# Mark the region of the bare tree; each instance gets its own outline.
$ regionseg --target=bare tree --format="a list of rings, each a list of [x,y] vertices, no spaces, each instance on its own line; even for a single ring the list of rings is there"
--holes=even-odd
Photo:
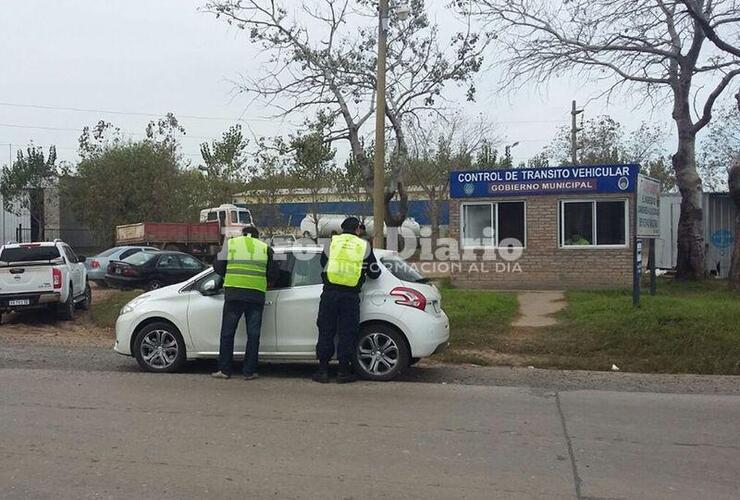
[[[706,35],[700,24],[673,0],[567,0],[545,2],[537,0],[472,0],[474,13],[483,17],[499,34],[507,51],[508,84],[521,84],[536,79],[542,83],[565,72],[576,70],[584,77],[607,81],[610,85],[605,94],[610,98],[615,90],[631,90],[648,99],[670,101],[679,143],[671,161],[682,198],[678,235],[677,278],[682,279],[701,279],[704,274],[703,216],[701,202],[701,180],[696,169],[696,135],[711,121],[714,104],[740,72],[740,58],[705,47]],[[737,16],[733,1],[694,0],[710,24],[717,25]],[[463,7],[468,6],[468,0],[458,2]],[[727,15],[731,9],[736,15]]]
[[[324,0],[317,2],[266,0],[212,0],[205,5],[204,10],[249,33],[251,42],[262,47],[268,58],[261,75],[240,82],[239,89],[277,107],[283,116],[296,112],[312,113],[322,110],[329,131],[325,139],[329,142],[344,140],[349,142],[355,163],[360,167],[367,187],[373,184],[372,163],[364,144],[369,120],[374,114],[374,93],[376,86],[377,0]],[[444,87],[449,83],[466,84],[469,98],[474,96],[473,76],[481,67],[483,50],[487,40],[470,31],[458,34],[449,41],[440,41],[437,28],[426,17],[424,0],[412,0],[410,19],[402,22],[392,14],[390,18],[386,115],[391,125],[389,131],[395,138],[390,160],[390,185],[386,191],[386,203],[399,194],[401,209],[396,215],[387,211],[387,224],[397,226],[406,218],[407,207],[403,176],[407,149],[403,125],[406,116],[417,116],[437,106]]]
[[[725,28],[736,27],[740,22],[740,8],[735,0],[723,1],[678,0],[678,3],[685,7],[688,13],[700,26],[708,39],[720,49],[740,59],[740,47],[737,40],[733,42],[729,41],[733,34],[737,38],[737,32],[725,33]]]
[[[712,3],[708,1],[710,8],[696,0],[679,0],[679,3],[686,7],[688,14],[700,25],[706,36],[718,48],[735,57],[740,59],[740,41],[737,37],[737,30],[727,33],[728,28],[736,27],[740,22],[740,9],[735,1],[725,2],[716,2],[723,10],[721,14],[717,12],[717,6],[712,10]],[[728,185],[731,197],[736,207],[737,213],[735,224],[735,238],[729,276],[730,287],[740,292],[740,155],[735,158],[734,163],[728,170]],[[740,91],[735,95],[738,113],[740,113]],[[729,41],[734,37],[734,41]]]
[[[408,173],[411,184],[420,187],[428,199],[428,210],[432,231],[432,241],[436,242],[439,236],[439,221],[440,203],[449,197],[450,172],[454,170],[462,170],[474,168],[495,168],[497,154],[493,148],[498,141],[492,124],[482,117],[477,120],[470,120],[456,113],[451,117],[439,120],[415,123],[409,127],[409,158]],[[477,153],[485,153],[486,160],[485,164],[478,164],[475,159]]]

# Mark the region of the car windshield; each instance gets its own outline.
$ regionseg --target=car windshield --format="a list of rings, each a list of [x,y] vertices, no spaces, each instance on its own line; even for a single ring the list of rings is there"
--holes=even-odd
[[[97,257],[108,257],[110,256],[121,249],[121,247],[114,247],[109,249],[98,254]]]
[[[138,265],[136,266],[142,265],[154,258],[157,254],[153,252],[144,251],[133,254],[122,261],[132,265]]]
[[[22,246],[13,248],[4,248],[0,254],[0,261],[5,262],[38,262],[55,260],[60,258],[60,253],[56,246]]]
[[[411,266],[398,256],[388,256],[380,259],[382,264],[397,278],[403,281],[415,283],[425,283],[429,281],[429,279],[424,277]]]

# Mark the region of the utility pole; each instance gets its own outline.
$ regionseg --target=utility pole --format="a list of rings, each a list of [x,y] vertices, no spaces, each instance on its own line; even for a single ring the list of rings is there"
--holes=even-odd
[[[375,248],[383,248],[384,244],[385,192],[385,110],[386,76],[387,32],[389,25],[389,0],[379,0],[378,60],[376,84],[376,120],[374,162],[373,209],[373,216],[374,234],[373,243]]]
[[[579,148],[578,143],[578,134],[582,129],[577,127],[577,116],[585,111],[577,108],[577,103],[574,99],[572,102],[572,109],[571,113],[572,117],[571,140],[571,158],[573,165],[578,165],[578,155],[577,153]]]

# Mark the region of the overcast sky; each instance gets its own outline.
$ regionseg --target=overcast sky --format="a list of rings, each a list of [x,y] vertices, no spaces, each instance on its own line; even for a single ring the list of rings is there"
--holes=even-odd
[[[0,74],[0,165],[7,162],[8,154],[32,141],[39,145],[56,144],[60,158],[74,162],[81,127],[106,119],[139,138],[150,118],[173,111],[187,130],[182,152],[194,161],[199,161],[199,143],[218,136],[240,115],[257,136],[285,133],[290,125],[269,118],[271,110],[250,103],[249,97],[234,92],[234,81],[242,74],[254,74],[260,70],[256,49],[249,44],[246,35],[197,10],[203,1],[179,0],[4,0],[0,24],[0,53],[3,59]],[[477,105],[464,107],[468,113],[484,112],[497,126],[506,143],[521,142],[514,152],[515,159],[523,160],[537,153],[549,142],[558,123],[568,123],[571,99],[584,103],[599,93],[599,88],[576,81],[558,81],[545,88],[533,85],[510,96],[496,92],[498,75],[492,69],[479,76]],[[633,109],[632,103],[598,101],[587,105],[587,118],[607,112],[631,129],[646,118],[669,125],[670,115],[663,110]],[[448,0],[428,0],[433,18],[444,19],[445,29],[455,30],[447,15],[442,17],[442,7]],[[452,88],[448,94],[455,101],[463,95]],[[75,108],[94,112],[65,110],[60,108]],[[487,56],[496,58],[492,50]]]

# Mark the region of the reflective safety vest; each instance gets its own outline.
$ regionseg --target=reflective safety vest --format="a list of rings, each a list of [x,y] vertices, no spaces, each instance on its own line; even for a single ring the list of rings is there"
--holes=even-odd
[[[227,265],[224,286],[232,288],[252,289],[263,292],[267,291],[267,279],[268,245],[258,239],[247,236],[243,236],[229,239],[227,245]]]
[[[353,287],[357,286],[360,280],[363,262],[368,248],[368,242],[353,234],[340,234],[332,237],[330,246],[326,273],[328,281],[332,284]]]

